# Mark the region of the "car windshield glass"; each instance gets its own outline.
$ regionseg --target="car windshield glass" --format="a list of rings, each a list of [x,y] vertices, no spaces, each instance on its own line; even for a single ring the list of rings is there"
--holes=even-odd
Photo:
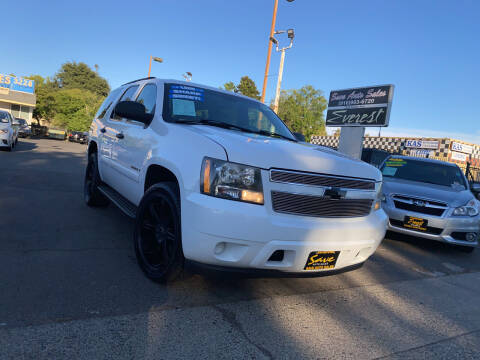
[[[462,173],[458,167],[439,163],[400,158],[389,158],[383,165],[381,169],[383,176],[432,184],[453,187],[461,186],[466,188],[465,180]]]
[[[27,124],[26,120],[22,119],[18,119],[17,117],[16,121],[20,124],[19,125],[23,126],[27,125]]]
[[[6,113],[2,112],[0,112],[0,123],[7,123],[9,122],[8,117],[8,115]]]
[[[267,106],[261,103],[238,96],[226,94],[221,92],[197,87],[177,84],[165,84],[164,108],[163,117],[166,121],[171,122],[208,125],[222,127],[251,133],[255,133],[267,136],[283,138],[293,141],[296,141],[294,136],[276,114]]]

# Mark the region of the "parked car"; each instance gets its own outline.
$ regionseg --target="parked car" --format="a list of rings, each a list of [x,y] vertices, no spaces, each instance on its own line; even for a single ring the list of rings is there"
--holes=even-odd
[[[370,148],[363,148],[362,153],[361,160],[366,162],[374,166],[379,167],[383,162],[383,161],[391,154],[386,151],[380,149]]]
[[[56,128],[48,128],[47,132],[46,134],[48,138],[63,140],[65,140],[67,136],[66,131],[62,129]]]
[[[102,206],[111,201],[135,220],[133,240],[139,265],[149,278],[162,282],[176,278],[186,264],[220,270],[301,276],[320,276],[358,268],[373,254],[385,235],[388,218],[380,206],[382,175],[377,168],[327,149],[301,142],[267,105],[242,95],[188,82],[147,78],[128,83],[111,92],[99,109],[91,125],[88,150],[88,163],[85,176],[84,197],[88,206]]]
[[[83,144],[87,144],[88,142],[88,132],[87,132],[74,131],[69,134],[68,139],[71,142],[75,142]]]
[[[13,124],[14,118],[8,111],[4,110],[0,110],[0,148],[5,148],[9,151],[12,151],[18,139],[18,132],[17,128]]]
[[[18,125],[18,136],[22,138],[30,137],[32,134],[31,128],[30,127],[25,119],[19,118],[15,118],[14,122]]]
[[[389,217],[388,230],[452,244],[460,246],[463,251],[472,252],[478,244],[478,240],[480,229],[480,203],[471,192],[470,186],[462,171],[456,164],[430,159],[401,156],[389,156],[381,167],[384,181],[383,186],[383,207]]]

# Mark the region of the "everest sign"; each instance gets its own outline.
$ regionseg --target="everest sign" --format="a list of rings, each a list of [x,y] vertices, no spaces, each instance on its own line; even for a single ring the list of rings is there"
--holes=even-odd
[[[331,91],[327,110],[326,125],[335,127],[350,126],[373,127],[386,127],[388,124],[392,102],[394,85],[383,85],[349,89]]]

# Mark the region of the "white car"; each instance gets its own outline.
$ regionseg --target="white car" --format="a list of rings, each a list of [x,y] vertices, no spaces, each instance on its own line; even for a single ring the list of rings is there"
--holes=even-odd
[[[352,159],[336,152],[301,142],[268,106],[256,100],[214,88],[181,81],[147,78],[128,83],[111,92],[98,111],[90,128],[84,195],[86,203],[91,206],[102,206],[111,201],[135,220],[134,243],[139,265],[149,278],[162,282],[176,278],[187,264],[222,270],[260,273],[270,275],[321,276],[358,268],[373,254],[385,235],[388,217],[381,208],[381,192],[382,176],[378,169],[361,161]]]
[[[0,148],[6,148],[9,152],[13,149],[18,139],[18,131],[17,127],[13,126],[14,119],[9,112],[4,110],[0,110]]]

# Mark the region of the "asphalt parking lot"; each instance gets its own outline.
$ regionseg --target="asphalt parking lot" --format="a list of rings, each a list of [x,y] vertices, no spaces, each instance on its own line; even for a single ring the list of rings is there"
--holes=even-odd
[[[0,359],[42,359],[71,358],[94,359],[250,358],[259,359],[319,358],[392,359],[415,358],[480,358],[480,249],[469,255],[447,245],[388,234],[378,251],[360,270],[335,276],[309,279],[247,279],[187,274],[182,280],[167,286],[156,284],[144,277],[136,262],[131,239],[134,223],[113,206],[103,209],[90,209],[83,202],[82,192],[86,145],[53,140],[21,139],[12,153],[0,152]]]

